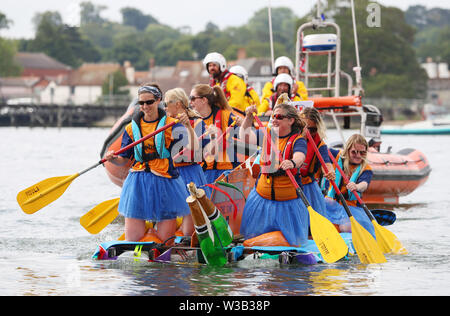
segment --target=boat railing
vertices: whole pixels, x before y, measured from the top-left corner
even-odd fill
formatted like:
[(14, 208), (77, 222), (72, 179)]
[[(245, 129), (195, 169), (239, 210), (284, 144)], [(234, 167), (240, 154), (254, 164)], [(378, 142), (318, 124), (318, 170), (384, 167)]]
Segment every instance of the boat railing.
[[(377, 123), (372, 117), (374, 115), (381, 117), (380, 111), (373, 105), (363, 105), (357, 88), (353, 86), (353, 79), (351, 75), (345, 72), (340, 69), (341, 47), (341, 32), (339, 26), (335, 23), (329, 22), (316, 18), (309, 22), (305, 23), (300, 26), (297, 31), (296, 52), (295, 58), (296, 68), (296, 80), (303, 80), (308, 91), (313, 93), (320, 92), (326, 92), (333, 95), (332, 97), (325, 97), (321, 96), (308, 98), (314, 101), (314, 106), (325, 115), (331, 117), (336, 128), (343, 142), (345, 142), (344, 134), (340, 124), (338, 118), (342, 117), (344, 121), (344, 129), (350, 128), (351, 117), (360, 117), (360, 133), (366, 137), (380, 137), (380, 128), (381, 122)], [(305, 47), (304, 42), (304, 32), (307, 30), (314, 30), (313, 35), (317, 32), (325, 28), (333, 28), (336, 34), (324, 34), (326, 40), (328, 35), (330, 40), (335, 37), (335, 46), (319, 42), (316, 47)], [(327, 72), (322, 72), (318, 71), (312, 72), (310, 68), (310, 58), (314, 56), (322, 56), (327, 55)], [(314, 78), (326, 78), (326, 86), (314, 87), (310, 86), (310, 79)], [(347, 80), (347, 96), (340, 96), (340, 81), (341, 77)], [(334, 70), (332, 70), (333, 60), (334, 56)]]

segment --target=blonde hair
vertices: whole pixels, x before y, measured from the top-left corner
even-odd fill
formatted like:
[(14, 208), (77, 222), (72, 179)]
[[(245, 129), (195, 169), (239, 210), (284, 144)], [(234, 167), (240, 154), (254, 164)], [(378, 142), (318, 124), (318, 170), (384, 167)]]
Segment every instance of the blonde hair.
[(291, 105), (286, 103), (280, 103), (282, 104), (277, 104), (273, 110), (274, 111), (278, 108), (282, 108), (280, 109), (284, 110), (285, 114), (288, 118), (294, 118), (294, 122), (292, 126), (292, 131), (298, 133), (302, 133), (304, 128), (306, 125), (305, 121), (301, 118), (297, 109)]
[(323, 121), (322, 117), (320, 113), (316, 108), (312, 107), (308, 107), (306, 108), (302, 108), (304, 109), (300, 112), (300, 116), (305, 119), (309, 119), (315, 123), (317, 127), (317, 131), (321, 139), (325, 139), (326, 137), (326, 127)]
[(207, 84), (198, 84), (193, 87), (193, 89), (199, 96), (207, 98), (208, 103), (211, 107), (215, 106), (223, 110), (233, 111), (228, 102), (222, 89), (220, 86), (211, 87)]
[[(360, 134), (353, 134), (347, 141), (342, 152), (341, 157), (342, 157), (344, 161), (343, 165), (344, 167), (344, 171), (346, 174), (350, 174), (350, 151), (354, 144), (357, 144), (364, 145), (366, 149), (367, 152), (368, 148), (368, 144), (365, 138)], [(361, 164), (360, 175), (368, 164), (366, 157), (362, 157), (362, 162)]]
[(165, 94), (165, 101), (166, 103), (173, 102), (179, 102), (182, 104), (183, 110), (187, 113), (188, 117), (192, 119), (195, 118), (199, 118), (201, 117), (199, 113), (189, 107), (189, 101), (188, 97), (185, 92), (184, 89), (180, 88), (169, 89)]

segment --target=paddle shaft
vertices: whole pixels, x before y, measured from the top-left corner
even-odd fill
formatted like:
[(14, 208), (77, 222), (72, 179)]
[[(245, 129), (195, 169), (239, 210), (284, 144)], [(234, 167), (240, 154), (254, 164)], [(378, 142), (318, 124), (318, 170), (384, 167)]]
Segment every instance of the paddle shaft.
[[(374, 226), (377, 240), (377, 243), (382, 251), (386, 253), (391, 252), (395, 253), (406, 254), (407, 252), (404, 247), (395, 235), (388, 230), (380, 226), (376, 221), (374, 217), (360, 197), (356, 190), (351, 191), (356, 197), (358, 201), (363, 207), (366, 214), (372, 222)], [(328, 154), (336, 167), (342, 175), (345, 183), (349, 182), (348, 178), (345, 174), (342, 169), (336, 161), (333, 155), (328, 150)]]
[[(306, 134), (309, 141), (312, 145), (317, 157), (322, 165), (324, 171), (327, 173), (329, 172), (325, 162), (318, 149), (308, 129), (306, 129)], [(351, 217), (352, 215), (350, 210), (342, 194), (334, 180), (329, 180), (332, 185), (334, 188), (338, 196), (341, 201), (344, 208), (348, 216)]]
[[(236, 124), (237, 123), (235, 119), (233, 117), (233, 121), (231, 125), (226, 129), (224, 133), (222, 133), (216, 141), (218, 143), (220, 143), (222, 140)], [(205, 153), (208, 154), (210, 153)]]
[[(292, 170), (286, 170), (286, 173), (291, 181), (300, 197), (307, 208), (311, 207), (311, 206), (307, 198), (295, 179), (292, 173)], [(267, 139), (270, 141), (271, 148), (279, 158), (281, 163), (282, 157), (281, 152), (274, 145), (272, 141), (259, 118), (255, 115), (254, 116), (254, 117), (259, 126), (261, 127), (265, 137)]]
[[(184, 148), (183, 149), (183, 150), (176, 154), (172, 159), (174, 161), (179, 157), (184, 154), (184, 153), (188, 148), (186, 147)], [(201, 135), (198, 139), (198, 140), (202, 140), (208, 133), (209, 132), (205, 132), (205, 133)]]
[[(363, 202), (358, 193), (356, 190), (353, 190), (352, 192), (355, 196), (357, 200), (362, 206), (367, 215), (370, 219), (371, 221), (375, 220), (374, 216), (372, 214), (369, 210), (364, 202)], [(328, 151), (328, 154), (333, 162), (333, 163), (339, 171), (340, 172), (345, 183), (347, 184), (349, 183), (349, 179), (348, 178), (339, 165), (334, 157), (331, 153), (332, 152)]]
[[(105, 157), (102, 160), (78, 173), (65, 177), (50, 178), (42, 181), (20, 192), (17, 197), (18, 202), (25, 213), (32, 214), (60, 197), (62, 193), (64, 193), (67, 188), (74, 179), (87, 172), (106, 162)], [(114, 154), (117, 155), (124, 152), (149, 138), (176, 124), (178, 120), (175, 121), (162, 127), (138, 140), (115, 152)]]
[[(178, 123), (179, 120), (176, 119), (176, 120), (158, 129), (151, 133), (150, 133), (136, 141), (126, 146), (115, 152), (114, 151), (114, 155), (118, 155), (139, 144), (165, 130), (169, 128)], [(90, 171), (89, 170), (107, 161), (104, 157), (95, 165), (89, 168), (82, 172)]]
[[(175, 121), (168, 124), (158, 129), (151, 133), (150, 133), (136, 141), (126, 146), (115, 152), (114, 151), (114, 155), (118, 155), (139, 144), (152, 137), (174, 125), (178, 123), (178, 120), (175, 120)], [(78, 173), (78, 177), (79, 176), (93, 169), (106, 162), (107, 160), (104, 158), (100, 160), (100, 161)]]

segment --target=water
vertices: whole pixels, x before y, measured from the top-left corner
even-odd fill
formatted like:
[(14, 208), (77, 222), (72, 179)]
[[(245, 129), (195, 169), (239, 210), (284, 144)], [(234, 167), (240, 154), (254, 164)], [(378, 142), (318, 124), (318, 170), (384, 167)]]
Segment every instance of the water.
[[(407, 147), (417, 148), (426, 154), (433, 170), (427, 183), (409, 196), (401, 198), (401, 204), (392, 208), (397, 214), (397, 223), (388, 227), (402, 242), (409, 252), (406, 256), (387, 255), (387, 263), (380, 265), (360, 265), (357, 259), (348, 262), (310, 266), (280, 266), (276, 263), (269, 266), (244, 265), (219, 268), (202, 266), (164, 265), (133, 265), (97, 262), (90, 258), (99, 242), (117, 239), (122, 233), (123, 221), (115, 221), (97, 235), (90, 235), (79, 223), (79, 218), (100, 202), (120, 196), (120, 189), (110, 182), (102, 165), (75, 179), (63, 195), (48, 206), (31, 215), (23, 213), (15, 199), (19, 191), (49, 177), (71, 175), (97, 163), (102, 144), (108, 133), (108, 129), (68, 128), (1, 128), (0, 191), (2, 195), (0, 202), (0, 268), (0, 295), (132, 295), (203, 296), (207, 295), (230, 296), (328, 295), (450, 295), (449, 217), (450, 202), (448, 184), (450, 173), (446, 159), (450, 153), (450, 136), (383, 136), (382, 149), (392, 145), (394, 152)], [(330, 130), (330, 142), (336, 136)]]

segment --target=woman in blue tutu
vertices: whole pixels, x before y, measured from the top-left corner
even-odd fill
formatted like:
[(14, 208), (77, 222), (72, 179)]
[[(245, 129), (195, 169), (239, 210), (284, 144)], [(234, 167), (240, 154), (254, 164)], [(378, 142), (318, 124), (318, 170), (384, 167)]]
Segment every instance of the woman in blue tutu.
[(317, 182), (317, 179), (323, 176), (326, 180), (334, 180), (335, 177), (333, 165), (328, 154), (328, 148), (323, 139), (326, 137), (325, 127), (320, 112), (316, 109), (312, 107), (302, 109), (300, 117), (305, 120), (306, 126), (325, 163), (329, 172), (325, 173), (321, 167), (321, 164), (313, 147), (313, 145), (305, 135), (307, 142), (307, 151), (305, 160), (300, 169), (300, 172), (302, 180), (302, 189), (313, 209), (322, 215), (325, 215), (326, 210), (325, 201), (322, 191)]
[[(178, 118), (182, 124), (178, 123), (153, 137), (131, 148), (118, 156), (114, 156), (114, 151), (107, 152), (105, 156), (107, 160), (117, 164), (124, 164), (131, 159), (135, 160), (126, 179), (123, 184), (118, 210), (125, 218), (125, 239), (129, 241), (137, 241), (143, 237), (146, 232), (145, 220), (157, 222), (156, 236), (163, 241), (173, 236), (176, 229), (176, 216), (185, 216), (191, 213), (185, 200), (188, 195), (183, 182), (173, 164), (171, 155), (172, 149), (181, 138), (181, 133), (176, 133), (175, 129), (185, 129), (192, 130), (187, 114), (182, 114)], [(140, 105), (140, 111), (132, 117), (132, 122), (126, 126), (122, 138), (122, 148), (150, 133), (176, 120), (167, 116), (164, 111), (158, 108), (163, 96), (161, 91), (157, 85), (144, 85), (138, 89), (138, 101)]]
[[(333, 151), (333, 154), (336, 158), (337, 162), (349, 179), (349, 183), (346, 185), (338, 169), (335, 170), (336, 178), (336, 183), (343, 195), (355, 220), (375, 237), (375, 233), (373, 225), (363, 208), (359, 204), (351, 191), (356, 190), (362, 198), (362, 193), (368, 188), (373, 175), (372, 170), (366, 159), (368, 147), (366, 139), (361, 134), (353, 134), (347, 141), (342, 151)], [(331, 183), (325, 200), (326, 208), (326, 212), (325, 216), (333, 223), (339, 225), (339, 230), (345, 232), (351, 232), (351, 225), (350, 220), (345, 210), (340, 201), (337, 201), (338, 197)]]
[[(308, 211), (301, 199), (297, 196), (297, 192), (286, 172), (294, 172), (295, 181), (300, 184), (301, 180), (298, 170), (305, 158), (307, 147), (305, 138), (301, 134), (305, 125), (300, 117), (298, 111), (292, 106), (288, 104), (280, 104), (275, 107), (274, 111), (272, 127), (267, 134), (270, 139), (261, 136), (261, 130), (252, 130), (253, 114), (257, 112), (255, 105), (247, 108), (245, 118), (241, 126), (240, 138), (249, 143), (262, 145), (262, 149), (260, 162), (261, 170), (254, 189), (250, 192), (245, 205), (242, 217), (240, 232), (247, 239), (255, 237), (273, 231), (280, 231), (290, 245), (298, 246), (306, 243), (308, 239), (309, 217)], [(272, 143), (282, 154), (282, 162), (275, 151), (271, 149)]]
[[(201, 118), (199, 113), (189, 108), (189, 102), (188, 97), (182, 88), (177, 88), (166, 91), (165, 96), (166, 112), (169, 117), (176, 117), (184, 113), (189, 117), (190, 123), (193, 128), (192, 130), (181, 130), (184, 132), (190, 132), (195, 131), (190, 136), (183, 132), (182, 137), (183, 141), (178, 143), (183, 147), (179, 146), (177, 157), (174, 156), (174, 165), (178, 171), (188, 193), (187, 184), (192, 182), (198, 187), (202, 187), (209, 197), (210, 193), (210, 187), (203, 187), (207, 182), (202, 168), (198, 162), (201, 162), (201, 154), (199, 137), (205, 129), (205, 125)], [(184, 236), (190, 236), (194, 230), (193, 222), (190, 214), (182, 218), (181, 230)], [(187, 143), (192, 143), (193, 148), (185, 147)], [(190, 142), (184, 140), (191, 136)], [(200, 153), (199, 157), (195, 156)]]
[(229, 141), (234, 136), (235, 128), (228, 129), (236, 119), (222, 89), (218, 86), (211, 87), (207, 84), (196, 84), (193, 88), (190, 94), (190, 102), (192, 106), (201, 116), (204, 123), (207, 127), (208, 135), (202, 143), (204, 150), (204, 160), (202, 164), (206, 179), (208, 183), (214, 183), (217, 178), (223, 173), (228, 170), (232, 170), (239, 165), (237, 154), (233, 143)]

